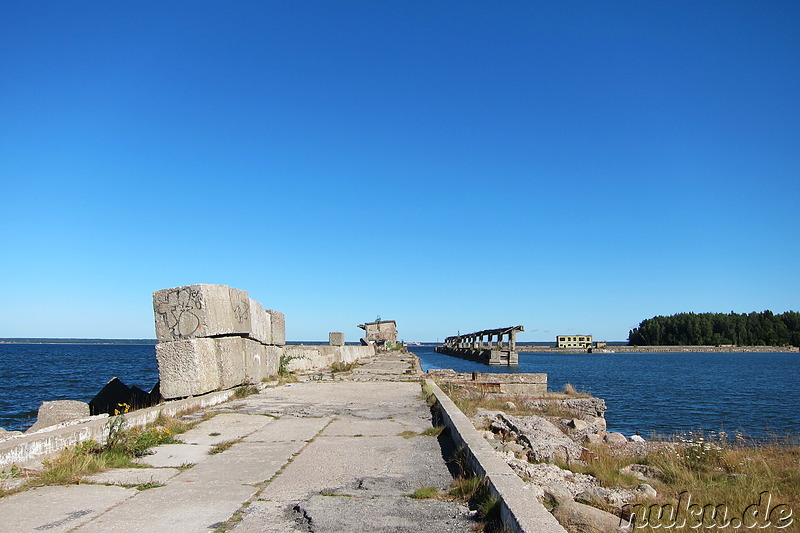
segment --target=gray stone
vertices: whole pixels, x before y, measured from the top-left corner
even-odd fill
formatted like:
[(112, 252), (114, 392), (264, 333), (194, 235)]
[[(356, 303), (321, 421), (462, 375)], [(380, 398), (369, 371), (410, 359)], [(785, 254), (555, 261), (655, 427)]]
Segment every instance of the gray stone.
[(620, 527), (620, 518), (612, 514), (590, 506), (575, 502), (567, 502), (557, 506), (554, 510), (553, 514), (560, 524), (572, 533), (608, 533), (624, 531), (630, 531)]
[(582, 452), (582, 447), (568, 437), (552, 423), (541, 417), (533, 415), (524, 417), (516, 417), (499, 412), (490, 428), (495, 432), (503, 432), (514, 437), (518, 443), (528, 448), (528, 457), (531, 462), (553, 462), (556, 458), (570, 462), (579, 460)]
[(329, 332), (329, 342), (330, 346), (345, 346), (345, 336), (343, 332)]
[(603, 436), (599, 434), (595, 433), (587, 433), (583, 438), (583, 443), (591, 445), (599, 445), (603, 443)]
[(275, 310), (267, 310), (266, 312), (270, 315), (272, 335), (270, 344), (280, 346), (286, 345), (285, 324), (285, 318), (283, 313)]
[(249, 312), (250, 324), (250, 329), (249, 338), (264, 344), (270, 344), (272, 339), (271, 319), (271, 315), (265, 311), (260, 303), (250, 298), (249, 301), (250, 314)]
[(46, 401), (41, 404), (38, 411), (37, 420), (25, 433), (31, 433), (47, 427), (53, 426), (65, 422), (85, 418), (90, 416), (90, 409), (88, 403), (72, 400), (59, 400), (55, 401)]
[(196, 338), (156, 344), (156, 354), (159, 370), (161, 395), (166, 399), (178, 398), (207, 393), (218, 389), (221, 385), (217, 355), (217, 344), (215, 339), (203, 338)]
[(586, 429), (589, 425), (587, 422), (581, 419), (580, 419), (575, 418), (570, 420), (568, 425), (572, 428), (579, 430)]
[(224, 337), (215, 339), (217, 347), (217, 360), (219, 375), (219, 387), (222, 389), (227, 389), (235, 387), (244, 383), (246, 379), (245, 372), (245, 343), (249, 344), (260, 345), (257, 342), (239, 337)]
[(259, 383), (269, 376), (265, 372), (265, 358), (267, 357), (266, 346), (258, 342), (247, 339), (243, 342), (244, 354), (244, 380), (251, 383)]
[(607, 422), (605, 418), (603, 417), (591, 417), (591, 420), (588, 422), (592, 425), (603, 431), (607, 429)]
[(637, 490), (643, 494), (643, 496), (650, 499), (654, 499), (658, 496), (657, 491), (650, 485), (646, 483), (638, 485)]
[(508, 410), (516, 410), (517, 407), (515, 403), (510, 401), (508, 401), (504, 403), (504, 408)]
[(278, 375), (279, 367), (281, 359), (284, 354), (284, 348), (280, 346), (266, 346), (262, 349), (264, 350), (264, 355), (262, 359), (262, 380), (266, 378), (274, 377)]
[(250, 300), (246, 291), (235, 289), (222, 285), (198, 284), (155, 291), (153, 295), (156, 334), (158, 341), (163, 342), (223, 335), (251, 335)]
[(628, 441), (626, 437), (622, 434), (617, 432), (613, 432), (605, 434), (605, 440), (607, 444), (613, 445), (617, 445), (626, 444)]
[(648, 478), (653, 479), (658, 479), (663, 478), (664, 474), (660, 468), (650, 465), (632, 464), (620, 469), (620, 473), (634, 475), (640, 480), (644, 480)]

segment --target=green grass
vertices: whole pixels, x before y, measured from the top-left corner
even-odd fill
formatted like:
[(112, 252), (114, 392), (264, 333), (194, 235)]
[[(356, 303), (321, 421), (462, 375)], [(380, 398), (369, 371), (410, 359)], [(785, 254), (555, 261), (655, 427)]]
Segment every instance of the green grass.
[(63, 450), (57, 457), (43, 460), (43, 471), (30, 477), (23, 488), (32, 486), (79, 483), (82, 477), (114, 468), (130, 468), (143, 466), (134, 462), (134, 458), (142, 456), (151, 448), (160, 444), (179, 443), (173, 436), (184, 431), (190, 426), (171, 417), (160, 416), (150, 425), (143, 428), (128, 429), (124, 416), (114, 416), (106, 425), (106, 444), (101, 444), (94, 440), (88, 440)]
[(259, 393), (259, 390), (257, 386), (249, 384), (241, 386), (236, 389), (234, 395), (235, 398), (242, 398)]
[(349, 363), (338, 362), (334, 362), (331, 366), (331, 372), (334, 373), (343, 372), (347, 372), (351, 371), (358, 366), (358, 362), (357, 361)]
[(209, 451), (208, 450), (208, 455), (213, 455), (221, 453), (227, 450), (237, 443), (243, 439), (234, 439), (232, 440), (224, 441), (213, 445)]
[(427, 436), (433, 436), (437, 437), (447, 428), (444, 426), (436, 426), (434, 427), (428, 428), (422, 432), (422, 435)]
[(417, 489), (409, 496), (414, 499), (429, 499), (433, 498), (439, 494), (439, 489), (435, 487), (430, 486), (427, 486)]

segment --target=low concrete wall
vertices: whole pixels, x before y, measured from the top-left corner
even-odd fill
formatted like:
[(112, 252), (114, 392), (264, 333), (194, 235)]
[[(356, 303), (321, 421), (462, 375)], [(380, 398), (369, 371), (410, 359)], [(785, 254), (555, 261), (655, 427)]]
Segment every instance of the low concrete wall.
[(444, 424), (448, 427), (456, 448), (464, 448), (467, 454), (468, 465), (476, 475), (485, 477), (490, 492), (501, 500), (501, 518), (504, 525), (508, 530), (517, 533), (565, 533), (567, 532), (536, 498), (525, 484), (495, 452), (474, 427), (472, 423), (458, 408), (452, 401), (432, 380), (425, 379), (425, 389), (436, 397)]
[[(65, 448), (91, 439), (104, 444), (107, 434), (107, 424), (110, 418), (105, 415), (98, 415), (82, 421), (61, 424), (30, 433), (16, 436), (0, 442), (0, 470), (14, 464), (20, 465), (58, 453)], [(143, 426), (156, 420), (160, 414), (171, 416), (199, 408), (205, 408), (228, 401), (235, 394), (233, 389), (202, 396), (167, 402), (156, 406), (124, 414), (128, 428)]]
[(311, 371), (323, 368), (329, 367), (334, 363), (352, 363), (364, 357), (375, 356), (375, 345), (363, 346), (346, 345), (342, 346), (316, 345), (288, 345), (283, 348), (283, 355), (291, 358), (286, 367), (291, 371)]

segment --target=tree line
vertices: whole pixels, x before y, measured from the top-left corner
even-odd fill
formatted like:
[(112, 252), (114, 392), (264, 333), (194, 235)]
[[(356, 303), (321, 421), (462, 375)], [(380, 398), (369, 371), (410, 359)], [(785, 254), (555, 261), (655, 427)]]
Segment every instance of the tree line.
[(800, 313), (792, 311), (777, 315), (768, 310), (759, 313), (739, 314), (732, 312), (728, 314), (720, 313), (681, 313), (670, 316), (658, 316), (643, 320), (638, 327), (629, 332), (628, 344), (634, 346), (687, 345), (727, 345), (750, 346), (800, 346)]

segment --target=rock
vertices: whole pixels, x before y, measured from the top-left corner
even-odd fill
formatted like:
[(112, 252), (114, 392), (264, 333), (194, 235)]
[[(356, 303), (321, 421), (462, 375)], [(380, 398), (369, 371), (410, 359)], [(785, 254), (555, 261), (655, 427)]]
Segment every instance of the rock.
[(554, 407), (571, 412), (573, 416), (582, 418), (587, 416), (598, 417), (602, 417), (607, 408), (604, 399), (591, 397), (589, 398), (571, 398), (554, 400), (550, 399), (540, 399), (524, 400), (524, 408), (535, 410), (545, 410)]
[(629, 466), (627, 466), (620, 469), (619, 472), (624, 475), (629, 475), (634, 477), (640, 481), (644, 481), (648, 478), (642, 473), (634, 470)]
[(607, 422), (605, 418), (601, 416), (596, 416), (598, 417), (594, 417), (588, 422), (592, 425), (603, 431), (606, 430), (607, 426)]
[(584, 444), (595, 445), (599, 445), (603, 443), (603, 436), (599, 434), (593, 433), (589, 433), (584, 436), (583, 440)]
[(0, 441), (2, 441), (12, 437), (16, 435), (20, 435), (23, 433), (20, 431), (13, 431), (5, 430), (4, 428), (0, 428)]
[(607, 489), (600, 487), (591, 487), (579, 493), (574, 497), (575, 501), (589, 505), (599, 505), (607, 502), (610, 491)]
[(605, 440), (607, 444), (614, 445), (618, 445), (625, 444), (629, 441), (623, 434), (616, 432), (612, 432), (605, 435)]
[(551, 485), (559, 487), (570, 493), (570, 501), (576, 494), (590, 489), (597, 485), (597, 480), (590, 475), (575, 473), (560, 468), (553, 464), (542, 463), (532, 464), (526, 461), (517, 459), (511, 459), (506, 462), (519, 476), (530, 480), (529, 484), (544, 487)]
[(485, 430), (480, 432), (482, 437), (487, 440), (494, 440), (495, 438), (495, 434), (491, 431)]
[(512, 453), (516, 456), (525, 452), (525, 447), (514, 442), (508, 442), (503, 444), (503, 450), (508, 451)]
[(544, 495), (549, 498), (558, 505), (560, 505), (574, 501), (572, 493), (562, 484), (554, 482), (550, 482), (541, 487)]
[(581, 419), (574, 418), (569, 421), (568, 425), (572, 428), (579, 430), (586, 429), (589, 425), (587, 422)]
[(563, 527), (572, 533), (600, 533), (623, 532), (631, 531), (629, 528), (622, 528), (620, 518), (612, 514), (590, 506), (575, 502), (566, 502), (555, 508), (553, 512), (554, 517), (560, 522)]
[(620, 469), (620, 473), (633, 475), (643, 481), (647, 478), (654, 479), (661, 479), (664, 475), (662, 470), (660, 468), (648, 465), (636, 464), (632, 464)]
[(516, 410), (517, 408), (516, 404), (514, 402), (508, 401), (504, 403), (504, 408), (508, 410)]
[(638, 486), (636, 489), (642, 493), (644, 497), (652, 499), (656, 498), (658, 494), (656, 490), (649, 484), (643, 483)]
[(30, 433), (41, 429), (68, 421), (89, 417), (90, 411), (88, 403), (72, 400), (59, 400), (55, 401), (46, 401), (39, 407), (37, 420), (25, 433)]
[(637, 442), (642, 443), (640, 442), (645, 442), (645, 439), (639, 435), (634, 435), (630, 437), (630, 441), (633, 442)]
[(496, 432), (502, 432), (516, 439), (517, 443), (528, 449), (528, 458), (532, 463), (552, 462), (556, 459), (572, 462), (580, 459), (582, 450), (581, 446), (574, 442), (550, 422), (539, 416), (516, 417), (502, 413), (497, 414), (491, 425), (492, 430)]

